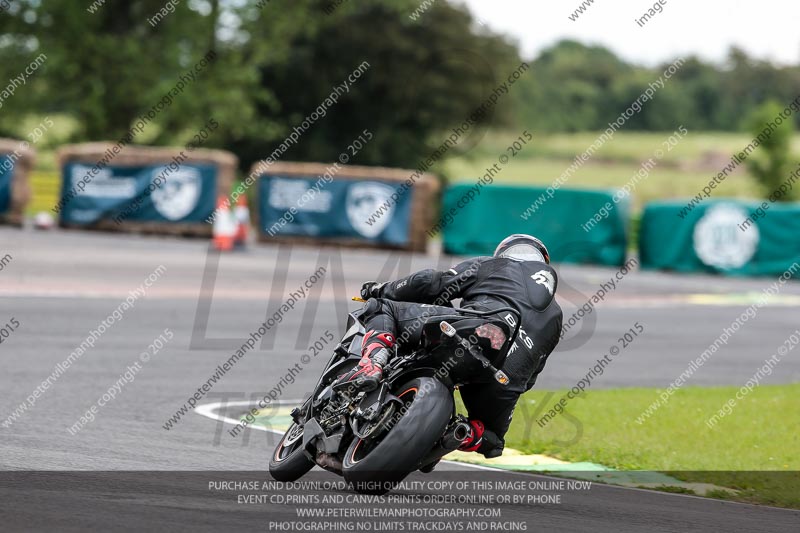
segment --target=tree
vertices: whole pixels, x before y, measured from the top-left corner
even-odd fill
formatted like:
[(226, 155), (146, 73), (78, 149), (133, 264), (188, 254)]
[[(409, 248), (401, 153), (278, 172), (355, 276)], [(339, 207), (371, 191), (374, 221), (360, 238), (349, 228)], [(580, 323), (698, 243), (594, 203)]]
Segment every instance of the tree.
[[(14, 99), (16, 115), (51, 110), (67, 113), (75, 117), (77, 126), (72, 140), (115, 140), (123, 137), (135, 122), (160, 102), (185, 74), (213, 48), (217, 57), (176, 97), (159, 111), (158, 115), (133, 142), (158, 144), (185, 141), (213, 116), (220, 124), (231, 125), (255, 122), (252, 102), (263, 97), (254, 72), (247, 72), (237, 48), (226, 41), (217, 42), (216, 32), (223, 28), (217, 2), (208, 5), (208, 11), (193, 8), (189, 2), (173, 3), (174, 12), (167, 12), (163, 0), (109, 0), (90, 11), (85, 4), (61, 0), (20, 0), (0, 28), (14, 46), (0, 44), (4, 59), (0, 73), (18, 73), (27, 58), (43, 52), (48, 58), (33, 80), (37, 92), (25, 91), (27, 99)], [(0, 128), (13, 121), (14, 117), (4, 112)]]
[(179, 65), (178, 50), (180, 39), (170, 31), (178, 14), (191, 16), (185, 8), (154, 28), (146, 20), (164, 4), (159, 0), (145, 0), (130, 3), (119, 0), (109, 0), (92, 14), (85, 6), (62, 0), (51, 2), (21, 1), (17, 12), (11, 16), (9, 31), (18, 41), (36, 43), (35, 51), (47, 55), (46, 64), (36, 77), (46, 88), (45, 102), (40, 100), (37, 104), (49, 107), (66, 109), (78, 119), (79, 129), (76, 136), (95, 140), (121, 136), (140, 113), (145, 112), (152, 106), (162, 82)]
[[(133, 141), (150, 144), (178, 144), (186, 141), (212, 117), (220, 124), (206, 145), (229, 148), (239, 155), (243, 168), (271, 153), (356, 67), (366, 61), (370, 67), (330, 111), (310, 128), (283, 159), (332, 161), (366, 128), (375, 134), (353, 163), (416, 166), (480, 105), (520, 62), (515, 48), (500, 37), (479, 31), (466, 9), (439, 1), (414, 21), (409, 16), (420, 4), (415, 0), (346, 2), (328, 10), (328, 0), (200, 0), (171, 4), (175, 11), (155, 18), (165, 6), (163, 0), (107, 0), (101, 5), (59, 0), (20, 0), (0, 23), (5, 39), (0, 40), (0, 75), (16, 73), (37, 52), (47, 53), (46, 67), (36, 76), (36, 90), (28, 89), (0, 119), (0, 129), (26, 114), (55, 109), (73, 116), (77, 124), (73, 140), (119, 139), (173, 87), (179, 78), (212, 49), (217, 56)], [(483, 123), (508, 124), (509, 113), (486, 114)]]
[(521, 87), (516, 104), (527, 124), (539, 130), (550, 131), (580, 131), (605, 128), (608, 121), (616, 117), (615, 109), (614, 86), (621, 79), (630, 75), (633, 69), (604, 47), (584, 45), (575, 41), (566, 40), (544, 50), (532, 65), (532, 74), (520, 82)]
[[(760, 143), (757, 149), (747, 160), (748, 169), (761, 187), (765, 196), (772, 194), (788, 178), (791, 169), (790, 160), (790, 143), (794, 128), (791, 120), (784, 120), (770, 135), (762, 134), (766, 124), (775, 121), (776, 117), (784, 108), (773, 100), (758, 107), (749, 118), (750, 132), (759, 139)], [(789, 194), (778, 199), (780, 201), (789, 201), (793, 199)]]
[[(303, 13), (310, 23), (299, 23), (281, 36), (283, 45), (278, 53), (279, 59), (267, 51), (275, 39), (252, 39), (245, 44), (246, 52), (256, 59), (262, 86), (273, 93), (277, 105), (267, 104), (259, 106), (259, 113), (279, 126), (282, 135), (274, 139), (249, 135), (229, 139), (239, 154), (249, 160), (269, 154), (276, 145), (268, 141), (280, 141), (360, 65), (366, 61), (369, 67), (334, 106), (304, 134), (302, 142), (295, 144), (284, 157), (291, 160), (335, 161), (351, 140), (357, 138), (364, 129), (372, 130), (374, 137), (352, 162), (364, 164), (415, 167), (445, 140), (451, 129), (461, 124), (521, 62), (514, 47), (494, 34), (477, 34), (468, 11), (439, 1), (414, 22), (407, 16), (419, 6), (417, 1), (386, 2), (370, 0), (342, 4), (329, 15), (325, 14), (326, 1), (306, 0), (284, 6), (283, 17), (288, 12)], [(497, 124), (509, 124), (509, 115), (496, 114), (485, 117)], [(254, 19), (243, 27), (254, 36), (261, 21)]]

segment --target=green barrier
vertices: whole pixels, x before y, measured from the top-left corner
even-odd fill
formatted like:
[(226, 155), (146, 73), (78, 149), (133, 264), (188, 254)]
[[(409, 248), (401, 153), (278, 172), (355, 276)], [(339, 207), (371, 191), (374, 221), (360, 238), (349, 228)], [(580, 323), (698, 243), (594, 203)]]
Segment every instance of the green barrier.
[(444, 192), (442, 217), (436, 229), (443, 228), (444, 249), (448, 253), (458, 255), (491, 255), (498, 242), (509, 234), (526, 233), (540, 237), (548, 246), (555, 262), (591, 263), (616, 266), (624, 264), (626, 253), (626, 224), (629, 208), (627, 198), (614, 202), (614, 191), (573, 190), (567, 189), (554, 190), (536, 187), (453, 185)]
[(642, 217), (639, 239), (640, 261), (642, 268), (665, 269), (683, 272), (713, 272), (734, 275), (780, 275), (796, 262), (800, 262), (800, 203), (788, 204), (768, 204), (766, 211), (761, 202), (745, 202), (734, 200), (718, 200), (707, 202), (689, 212), (681, 219), (679, 215), (686, 206), (686, 202), (658, 202), (647, 204)]

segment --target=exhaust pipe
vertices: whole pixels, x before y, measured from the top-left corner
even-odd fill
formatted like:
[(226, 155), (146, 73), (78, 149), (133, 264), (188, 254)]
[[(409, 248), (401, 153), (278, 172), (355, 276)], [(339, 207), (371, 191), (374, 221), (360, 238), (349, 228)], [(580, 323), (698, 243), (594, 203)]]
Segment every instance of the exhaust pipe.
[(440, 441), (441, 448), (452, 451), (458, 448), (469, 436), (471, 432), (471, 428), (469, 424), (459, 421), (454, 426), (448, 427), (445, 434)]
[(463, 444), (467, 439), (471, 432), (471, 426), (463, 421), (459, 421), (447, 428), (444, 435), (433, 449), (425, 457), (420, 464), (424, 466), (437, 461), (449, 453), (455, 450)]

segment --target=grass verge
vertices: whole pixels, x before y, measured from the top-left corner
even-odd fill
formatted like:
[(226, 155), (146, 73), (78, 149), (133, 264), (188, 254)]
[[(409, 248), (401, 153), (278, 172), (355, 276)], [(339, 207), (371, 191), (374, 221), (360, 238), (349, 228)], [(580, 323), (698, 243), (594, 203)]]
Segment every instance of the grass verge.
[(27, 215), (33, 215), (42, 211), (47, 212), (53, 215), (51, 209), (58, 203), (60, 196), (60, 189), (61, 179), (57, 172), (51, 171), (35, 171), (30, 174), (30, 184), (32, 192), (32, 198), (26, 208)]
[(795, 508), (800, 508), (800, 388), (800, 384), (773, 386), (763, 384), (736, 402), (736, 406), (711, 429), (705, 421), (718, 412), (729, 399), (736, 398), (737, 387), (698, 388), (690, 387), (679, 389), (647, 419), (638, 424), (637, 419), (659, 396), (662, 390), (636, 388), (590, 391), (568, 402), (564, 412), (540, 427), (538, 421), (567, 391), (530, 391), (520, 399), (511, 427), (506, 437), (507, 446), (529, 453), (542, 453), (572, 462), (590, 461), (621, 470), (640, 470), (664, 472), (683, 481), (714, 484), (740, 491), (735, 495), (720, 491), (715, 497)]

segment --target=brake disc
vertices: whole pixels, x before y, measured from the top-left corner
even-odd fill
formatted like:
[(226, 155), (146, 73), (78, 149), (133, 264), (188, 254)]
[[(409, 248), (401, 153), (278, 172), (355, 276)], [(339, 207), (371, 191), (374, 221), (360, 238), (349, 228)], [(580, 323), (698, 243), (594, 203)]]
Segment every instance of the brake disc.
[(387, 430), (392, 428), (384, 426), (391, 418), (396, 410), (394, 402), (388, 402), (376, 420), (366, 423), (362, 429), (355, 419), (352, 426), (354, 434), (361, 439), (367, 439), (378, 435), (380, 431), (385, 429)]
[(303, 435), (303, 426), (295, 423), (290, 429), (287, 433), (284, 439), (284, 446), (289, 446), (293, 444), (300, 439)]

